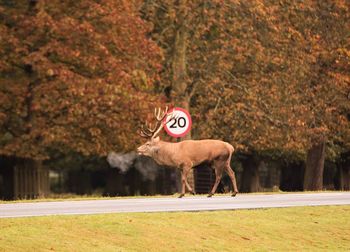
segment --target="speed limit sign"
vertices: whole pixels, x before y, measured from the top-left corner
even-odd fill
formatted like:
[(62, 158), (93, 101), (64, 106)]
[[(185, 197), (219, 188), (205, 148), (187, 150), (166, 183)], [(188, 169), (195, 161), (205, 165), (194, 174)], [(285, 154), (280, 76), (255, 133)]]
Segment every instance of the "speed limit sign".
[(188, 111), (182, 108), (176, 107), (170, 111), (168, 115), (164, 120), (165, 120), (164, 124), (165, 124), (164, 128), (169, 135), (173, 137), (182, 137), (186, 135), (190, 130), (192, 125), (192, 122), (191, 117)]

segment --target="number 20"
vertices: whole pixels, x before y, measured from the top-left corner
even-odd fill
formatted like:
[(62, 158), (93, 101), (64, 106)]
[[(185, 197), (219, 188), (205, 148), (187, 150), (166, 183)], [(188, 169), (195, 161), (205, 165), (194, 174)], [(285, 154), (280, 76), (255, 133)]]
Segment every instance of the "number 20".
[(180, 117), (178, 118), (174, 118), (170, 121), (175, 121), (171, 124), (170, 128), (177, 128), (177, 124), (180, 128), (184, 128), (186, 125), (186, 119), (184, 117)]

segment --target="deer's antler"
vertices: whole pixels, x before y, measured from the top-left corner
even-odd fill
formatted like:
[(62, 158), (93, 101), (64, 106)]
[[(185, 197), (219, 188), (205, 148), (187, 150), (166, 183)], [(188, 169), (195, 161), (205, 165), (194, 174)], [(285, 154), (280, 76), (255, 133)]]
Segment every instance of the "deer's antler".
[[(146, 124), (141, 126), (141, 130), (139, 134), (143, 137), (148, 138), (155, 138), (159, 133), (163, 127), (164, 125), (163, 121), (166, 116), (168, 116), (168, 107), (167, 105), (164, 111), (161, 111), (160, 107), (159, 109), (155, 108), (154, 113), (154, 115), (157, 121), (153, 128), (151, 123), (148, 124), (146, 121)], [(171, 117), (166, 123), (170, 121), (173, 117)]]

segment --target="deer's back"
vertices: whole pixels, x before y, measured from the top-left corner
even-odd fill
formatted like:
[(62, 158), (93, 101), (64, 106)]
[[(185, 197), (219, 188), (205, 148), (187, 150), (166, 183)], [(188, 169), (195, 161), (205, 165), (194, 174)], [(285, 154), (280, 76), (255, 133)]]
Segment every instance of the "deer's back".
[(218, 140), (205, 139), (207, 140), (186, 140), (179, 143), (179, 150), (183, 158), (185, 156), (190, 158), (193, 164), (193, 165), (197, 165), (205, 161), (210, 161), (214, 160), (218, 158), (230, 158), (234, 150), (232, 146), (228, 143)]

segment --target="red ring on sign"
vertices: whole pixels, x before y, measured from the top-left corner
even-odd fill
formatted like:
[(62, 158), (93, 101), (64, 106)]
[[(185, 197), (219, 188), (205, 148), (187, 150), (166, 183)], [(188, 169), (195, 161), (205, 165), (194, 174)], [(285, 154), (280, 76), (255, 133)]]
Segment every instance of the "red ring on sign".
[(190, 115), (188, 111), (184, 109), (179, 107), (176, 107), (174, 108), (168, 112), (168, 114), (175, 110), (177, 111), (181, 111), (186, 114), (186, 115), (188, 119), (188, 123), (189, 125), (185, 132), (184, 132), (180, 134), (175, 134), (170, 131), (167, 126), (167, 124), (165, 124), (167, 117), (163, 119), (165, 120), (163, 121), (165, 130), (167, 133), (169, 135), (173, 137), (182, 137), (186, 135), (191, 130), (192, 124), (192, 120)]

